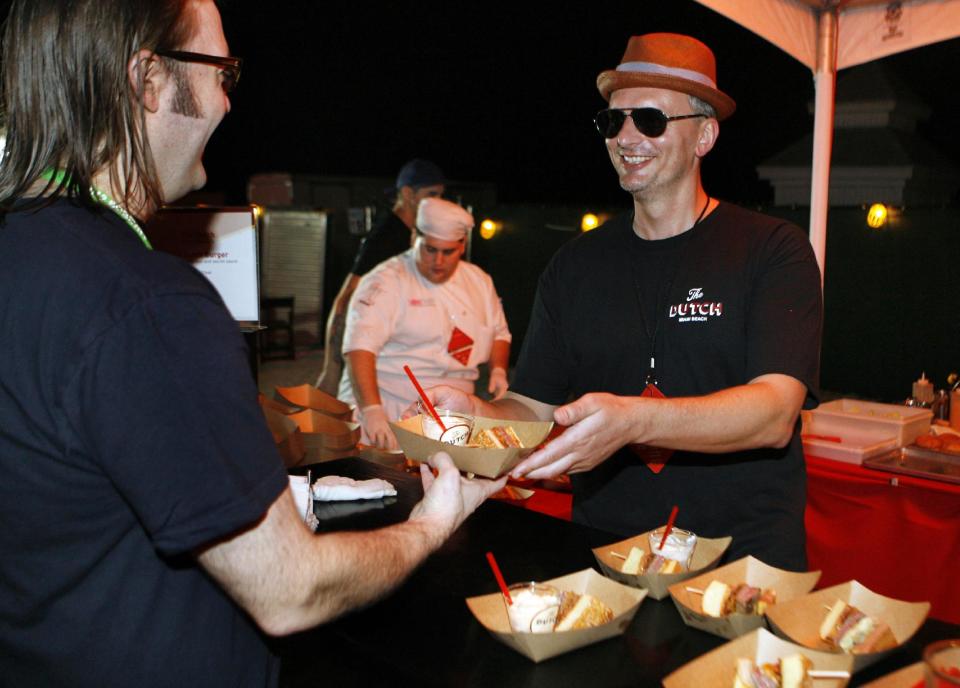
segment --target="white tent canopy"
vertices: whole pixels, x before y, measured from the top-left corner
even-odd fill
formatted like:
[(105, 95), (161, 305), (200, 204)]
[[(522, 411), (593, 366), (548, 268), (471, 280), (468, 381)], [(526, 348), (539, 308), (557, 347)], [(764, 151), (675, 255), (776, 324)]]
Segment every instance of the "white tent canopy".
[(825, 247), (836, 72), (841, 69), (960, 35), (960, 0), (696, 0), (747, 28), (777, 46), (812, 70), (815, 82), (815, 112), (811, 190), (810, 238), (823, 276), (825, 264)]

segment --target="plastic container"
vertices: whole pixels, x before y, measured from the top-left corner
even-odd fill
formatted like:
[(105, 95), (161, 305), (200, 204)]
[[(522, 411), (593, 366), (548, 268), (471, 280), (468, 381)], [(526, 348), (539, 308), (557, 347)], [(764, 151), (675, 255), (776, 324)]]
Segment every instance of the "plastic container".
[(822, 435), (841, 437), (857, 435), (860, 439), (873, 438), (877, 443), (889, 438), (894, 438), (896, 448), (911, 443), (920, 435), (928, 431), (932, 420), (932, 411), (928, 409), (850, 399), (845, 398), (822, 404), (810, 412), (811, 427), (810, 432)]

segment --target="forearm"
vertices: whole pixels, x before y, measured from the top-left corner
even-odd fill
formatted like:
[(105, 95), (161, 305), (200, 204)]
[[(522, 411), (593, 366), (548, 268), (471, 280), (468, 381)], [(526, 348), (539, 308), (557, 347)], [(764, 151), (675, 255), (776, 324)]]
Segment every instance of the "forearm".
[(782, 375), (761, 376), (748, 384), (726, 389), (705, 396), (673, 399), (632, 398), (633, 425), (637, 433), (631, 441), (680, 450), (720, 453), (763, 447), (783, 447), (790, 441), (805, 394), (805, 387), (796, 380)]
[(511, 342), (504, 340), (494, 340), (488, 366), (491, 370), (495, 368), (500, 368), (507, 370), (509, 365), (509, 361)]
[(293, 601), (290, 610), (291, 627), (283, 632), (295, 632), (330, 620), (345, 612), (371, 603), (385, 596), (401, 584), (420, 563), (441, 545), (446, 536), (420, 522), (408, 521), (383, 529), (361, 533), (343, 531), (313, 538), (313, 566), (301, 566), (293, 577), (306, 593)]
[(355, 275), (349, 274), (333, 302), (326, 326), (324, 348), (324, 368), (317, 385), (324, 387), (327, 392), (334, 393), (342, 372), (342, 355), (341, 350), (349, 302), (360, 279)]
[(272, 635), (285, 635), (331, 620), (345, 611), (375, 601), (399, 585), (421, 561), (440, 545), (448, 534), (446, 529), (426, 520), (412, 520), (376, 531), (333, 533), (317, 537), (305, 527), (298, 515), (289, 491), (276, 500), (261, 523), (227, 541), (216, 545), (199, 554), (199, 561), (243, 608), (247, 610), (264, 631)]
[(358, 407), (362, 409), (372, 405), (381, 404), (376, 367), (376, 356), (373, 352), (362, 350), (354, 350), (345, 354), (345, 359), (349, 375)]

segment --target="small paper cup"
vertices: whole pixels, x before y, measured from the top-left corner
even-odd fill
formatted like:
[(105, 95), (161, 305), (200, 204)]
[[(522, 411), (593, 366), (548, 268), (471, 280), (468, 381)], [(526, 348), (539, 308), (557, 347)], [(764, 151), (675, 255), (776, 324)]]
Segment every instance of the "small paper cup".
[[(649, 538), (650, 551), (654, 554), (677, 561), (686, 569), (690, 569), (690, 562), (697, 543), (697, 536), (692, 532), (677, 528), (672, 528), (665, 541), (663, 537), (666, 526), (662, 526), (650, 533)], [(663, 548), (659, 547), (663, 541)]]
[(511, 628), (516, 633), (542, 633), (553, 632), (560, 603), (561, 593), (555, 586), (530, 581), (511, 585), (508, 589), (511, 601), (504, 600)]
[(421, 414), (422, 434), (427, 438), (456, 446), (466, 446), (473, 431), (474, 417), (470, 415), (443, 409), (435, 409), (443, 425), (438, 424), (435, 418), (429, 412)]

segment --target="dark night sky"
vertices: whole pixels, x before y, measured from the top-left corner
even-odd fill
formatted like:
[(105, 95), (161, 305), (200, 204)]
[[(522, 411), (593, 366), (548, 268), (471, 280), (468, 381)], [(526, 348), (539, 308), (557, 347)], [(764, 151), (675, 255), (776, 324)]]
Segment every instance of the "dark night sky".
[[(672, 30), (692, 34), (710, 45), (718, 57), (718, 85), (738, 101), (738, 112), (722, 126), (720, 141), (704, 166), (708, 191), (723, 198), (748, 203), (770, 199), (769, 187), (756, 180), (755, 165), (813, 129), (807, 106), (814, 96), (812, 72), (769, 43), (692, 0), (657, 2), (512, 3), (426, 2), (389, 5), (365, 2), (339, 3), (293, 0), (266, 3), (235, 0), (224, 9), (225, 30), (233, 52), (245, 58), (244, 73), (232, 110), (207, 148), (208, 189), (227, 192), (230, 201), (241, 201), (248, 175), (266, 170), (335, 175), (393, 176), (404, 161), (415, 156), (432, 158), (455, 180), (496, 182), (502, 201), (624, 203), (591, 117), (604, 104), (594, 86), (597, 73), (618, 63), (630, 34)], [(935, 111), (922, 133), (956, 157), (960, 148), (950, 135), (960, 91), (960, 40), (952, 40), (885, 59)]]

